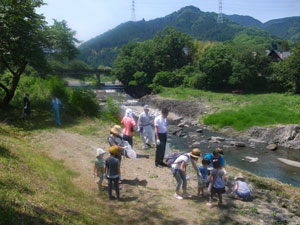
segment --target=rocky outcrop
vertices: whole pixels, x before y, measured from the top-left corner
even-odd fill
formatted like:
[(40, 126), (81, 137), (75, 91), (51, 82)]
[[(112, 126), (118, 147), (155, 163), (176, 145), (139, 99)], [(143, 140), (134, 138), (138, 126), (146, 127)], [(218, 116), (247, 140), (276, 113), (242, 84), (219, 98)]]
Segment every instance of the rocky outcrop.
[(257, 140), (263, 141), (269, 144), (276, 144), (279, 146), (288, 147), (286, 148), (300, 149), (300, 124), (290, 124), (292, 125), (279, 126), (275, 128), (271, 128), (253, 127), (248, 130), (248, 135), (252, 138), (256, 139)]
[[(179, 100), (164, 98), (160, 97), (156, 95), (150, 95), (140, 98), (139, 101), (140, 103), (149, 105), (154, 108), (160, 109), (164, 108), (168, 108), (169, 110), (170, 111), (184, 117), (186, 119), (194, 119), (196, 122), (201, 114), (206, 114), (209, 110), (208, 106), (202, 104), (198, 101)], [(184, 124), (181, 125), (184, 126)]]

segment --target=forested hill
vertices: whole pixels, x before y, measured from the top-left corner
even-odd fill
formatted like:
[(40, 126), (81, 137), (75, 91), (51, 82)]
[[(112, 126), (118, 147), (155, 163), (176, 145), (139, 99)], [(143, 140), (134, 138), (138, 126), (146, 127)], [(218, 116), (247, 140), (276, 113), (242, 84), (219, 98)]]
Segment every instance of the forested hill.
[(255, 25), (260, 23), (252, 18), (254, 24), (254, 28), (247, 27), (249, 24), (240, 25), (238, 20), (234, 22), (228, 17), (224, 17), (224, 24), (217, 24), (217, 14), (210, 12), (203, 12), (199, 9), (193, 6), (187, 6), (165, 17), (147, 21), (143, 20), (136, 22), (128, 22), (121, 24), (115, 28), (88, 41), (79, 46), (81, 53), (80, 58), (90, 65), (94, 67), (101, 65), (111, 66), (121, 47), (131, 41), (143, 41), (152, 39), (157, 32), (163, 30), (166, 26), (171, 26), (175, 27), (177, 31), (186, 33), (199, 40), (220, 41), (233, 40), (237, 34), (244, 33), (248, 35), (270, 37), (269, 33), (260, 29)]
[(226, 16), (227, 18), (228, 19), (236, 23), (244, 26), (248, 26), (260, 28), (268, 32), (273, 35), (275, 35), (280, 38), (285, 40), (298, 41), (300, 40), (300, 17), (291, 17), (271, 20), (264, 23), (260, 22), (260, 21), (253, 18), (254, 17), (247, 16), (233, 15), (229, 15), (231, 16)]

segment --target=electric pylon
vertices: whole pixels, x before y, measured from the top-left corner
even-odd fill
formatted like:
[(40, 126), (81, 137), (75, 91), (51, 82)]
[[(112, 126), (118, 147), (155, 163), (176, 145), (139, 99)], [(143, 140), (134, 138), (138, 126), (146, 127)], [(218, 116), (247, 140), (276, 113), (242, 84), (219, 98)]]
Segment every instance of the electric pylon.
[(223, 23), (222, 7), (222, 0), (219, 0), (219, 13), (217, 19), (217, 23)]
[(131, 11), (132, 9), (131, 15), (131, 19), (132, 21), (136, 21), (135, 10), (135, 0), (132, 0)]

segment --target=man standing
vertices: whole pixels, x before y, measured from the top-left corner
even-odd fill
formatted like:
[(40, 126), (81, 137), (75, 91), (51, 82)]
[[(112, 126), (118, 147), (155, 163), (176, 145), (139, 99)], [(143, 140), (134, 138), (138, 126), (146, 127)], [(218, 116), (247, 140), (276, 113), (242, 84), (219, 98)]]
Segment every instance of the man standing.
[(51, 103), (53, 109), (54, 117), (55, 121), (57, 125), (61, 126), (60, 115), (60, 107), (62, 103), (61, 103), (60, 99), (59, 99), (55, 96), (53, 96)]
[(23, 120), (26, 116), (26, 115), (30, 116), (31, 114), (31, 107), (30, 102), (29, 93), (26, 93), (25, 97), (24, 98), (24, 105), (22, 113), (22, 118)]
[(169, 112), (168, 109), (164, 108), (161, 112), (161, 115), (156, 117), (154, 121), (155, 130), (156, 142), (156, 151), (155, 166), (167, 166), (163, 161), (167, 139), (167, 117)]
[(149, 115), (150, 106), (146, 105), (144, 107), (144, 112), (140, 114), (139, 118), (138, 119), (138, 126), (143, 143), (143, 149), (147, 149), (147, 148), (151, 147), (151, 144), (154, 144), (154, 134), (152, 126), (153, 122), (153, 118)]

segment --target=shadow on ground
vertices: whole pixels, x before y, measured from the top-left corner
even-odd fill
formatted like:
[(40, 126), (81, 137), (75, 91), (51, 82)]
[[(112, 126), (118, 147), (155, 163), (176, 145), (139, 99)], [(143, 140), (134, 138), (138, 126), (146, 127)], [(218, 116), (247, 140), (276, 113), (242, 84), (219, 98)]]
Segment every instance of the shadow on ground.
[(126, 184), (134, 186), (141, 186), (146, 187), (147, 185), (147, 180), (140, 180), (137, 178), (136, 178), (133, 180), (123, 179), (122, 182), (122, 184)]
[[(18, 109), (11, 107), (3, 109), (0, 109), (0, 122), (3, 122), (11, 126), (15, 127), (20, 128), (26, 131), (41, 130), (56, 128), (60, 127), (55, 123), (53, 115), (52, 110), (47, 111), (45, 110), (32, 110), (32, 113), (30, 118), (29, 116), (24, 119), (21, 118), (21, 114)], [(61, 115), (62, 127), (65, 128), (78, 124), (76, 118), (70, 115), (68, 115), (64, 112), (62, 111)]]

